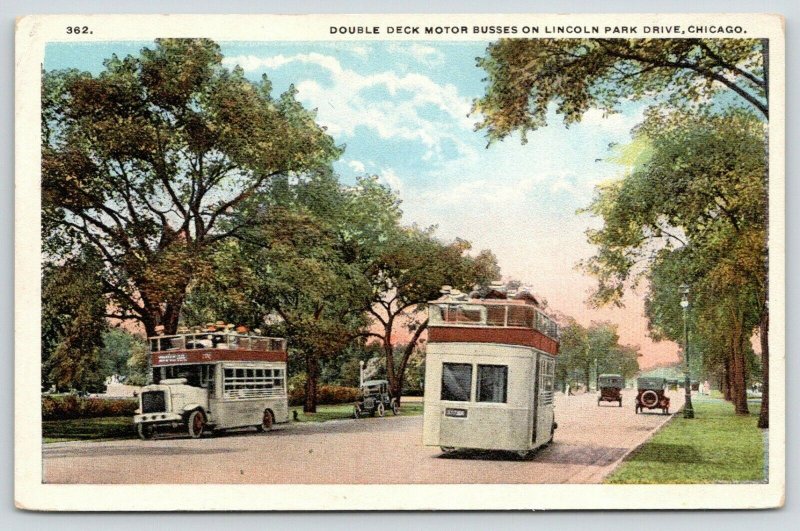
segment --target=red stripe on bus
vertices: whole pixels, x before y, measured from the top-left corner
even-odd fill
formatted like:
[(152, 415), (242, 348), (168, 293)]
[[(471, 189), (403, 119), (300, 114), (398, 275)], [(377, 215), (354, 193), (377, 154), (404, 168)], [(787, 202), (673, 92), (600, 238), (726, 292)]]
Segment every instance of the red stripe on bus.
[(428, 341), (445, 343), (454, 342), (489, 343), (526, 346), (535, 348), (553, 355), (558, 353), (559, 346), (558, 342), (535, 330), (519, 328), (485, 328), (436, 326), (428, 328)]
[(159, 366), (192, 363), (209, 363), (223, 361), (251, 361), (274, 362), (287, 362), (287, 352), (281, 351), (227, 350), (223, 349), (192, 349), (188, 350), (175, 350), (156, 352), (152, 353), (152, 366)]

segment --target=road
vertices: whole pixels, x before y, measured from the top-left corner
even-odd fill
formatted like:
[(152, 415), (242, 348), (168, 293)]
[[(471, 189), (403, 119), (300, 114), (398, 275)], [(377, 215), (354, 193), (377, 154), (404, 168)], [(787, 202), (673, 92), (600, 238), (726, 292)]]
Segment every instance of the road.
[[(421, 446), (422, 417), (390, 417), (286, 425), (265, 434), (242, 432), (202, 438), (198, 440), (175, 437), (148, 441), (128, 440), (101, 442), (75, 442), (45, 444), (43, 452), (44, 483), (304, 483), (333, 484), (364, 483), (599, 483), (627, 453), (649, 438), (670, 417), (654, 413), (635, 415), (633, 403), (635, 391), (626, 390), (622, 408), (610, 405), (597, 407), (595, 394), (566, 397), (559, 393), (556, 398), (556, 417), (559, 425), (553, 444), (525, 460), (499, 452), (463, 453), (443, 457), (438, 448)], [(673, 412), (682, 407), (683, 399), (679, 393), (670, 393)]]

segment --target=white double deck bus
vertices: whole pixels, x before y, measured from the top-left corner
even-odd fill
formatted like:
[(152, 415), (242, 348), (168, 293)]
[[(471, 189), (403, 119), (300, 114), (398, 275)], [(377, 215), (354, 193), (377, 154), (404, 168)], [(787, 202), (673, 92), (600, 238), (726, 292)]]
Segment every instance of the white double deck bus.
[(262, 431), (269, 431), (275, 423), (288, 423), (288, 400), (286, 380), (287, 356), (285, 339), (224, 333), (204, 333), (149, 337), (153, 383), (140, 390), (139, 408), (133, 420), (141, 439), (149, 439), (159, 430), (184, 430), (191, 438), (197, 438), (207, 431), (253, 426)]
[(503, 291), (493, 290), (482, 299), (446, 291), (443, 297), (430, 303), (425, 385), (423, 443), (428, 446), (438, 446), (445, 454), (460, 449), (478, 449), (511, 451), (527, 457), (534, 450), (552, 441), (556, 424), (554, 420), (554, 387), (555, 365), (559, 345), (557, 324), (541, 311), (535, 298), (526, 292), (509, 299)]

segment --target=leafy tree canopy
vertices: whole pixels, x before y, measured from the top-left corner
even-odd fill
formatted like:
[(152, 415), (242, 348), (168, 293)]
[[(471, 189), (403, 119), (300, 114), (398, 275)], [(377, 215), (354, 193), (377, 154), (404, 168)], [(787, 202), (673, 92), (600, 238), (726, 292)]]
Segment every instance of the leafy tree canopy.
[(164, 324), (168, 332), (174, 332), (186, 290), (199, 264), (208, 257), (214, 246), (249, 225), (249, 219), (239, 217), (239, 224), (225, 223), (237, 207), (260, 191), (272, 177), (301, 174), (326, 166), (341, 153), (313, 115), (296, 101), (294, 88), (274, 99), (267, 77), (255, 84), (247, 80), (240, 69), (226, 70), (217, 43), (204, 39), (160, 39), (153, 48), (144, 48), (139, 56), (109, 58), (99, 76), (73, 71), (44, 72), (42, 93), (43, 151), (43, 234), (46, 255), (56, 260), (80, 246), (90, 246), (103, 258), (103, 289), (118, 309), (112, 316), (139, 319), (151, 335), (156, 324)]
[(483, 116), (476, 128), (485, 130), (490, 141), (501, 140), (516, 131), (524, 134), (545, 125), (548, 108), (552, 102), (567, 124), (578, 122), (588, 109), (598, 108), (612, 113), (622, 100), (651, 98), (667, 103), (671, 109), (705, 106), (717, 95), (726, 92), (734, 94), (737, 101), (768, 118), (766, 45), (764, 41), (749, 39), (502, 39), (488, 46), (486, 56), (477, 59), (477, 64), (487, 72), (485, 95), (474, 102), (473, 111)]

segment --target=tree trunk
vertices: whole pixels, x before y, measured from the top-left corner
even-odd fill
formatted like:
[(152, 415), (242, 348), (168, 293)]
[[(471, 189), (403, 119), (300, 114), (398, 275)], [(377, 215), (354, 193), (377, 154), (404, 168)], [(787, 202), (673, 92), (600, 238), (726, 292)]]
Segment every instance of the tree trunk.
[(585, 392), (589, 392), (590, 391), (591, 369), (591, 364), (589, 364), (584, 367), (584, 378)]
[(762, 384), (762, 399), (760, 413), (758, 423), (758, 427), (764, 429), (769, 428), (769, 346), (768, 342), (769, 320), (769, 314), (767, 309), (765, 309), (759, 327), (760, 342), (762, 352), (761, 357), (763, 381)]
[(732, 341), (732, 375), (733, 399), (736, 415), (745, 415), (749, 414), (747, 402), (746, 375), (745, 351), (744, 344), (745, 340), (740, 319), (734, 325), (734, 329)]
[(732, 401), (731, 378), (731, 361), (729, 355), (726, 355), (723, 361), (722, 386), (722, 390), (723, 396), (726, 401)]
[(304, 402), (303, 409), (304, 413), (316, 413), (317, 405), (317, 393), (319, 373), (319, 361), (315, 355), (311, 354), (306, 354), (306, 363), (307, 377), (304, 390)]

